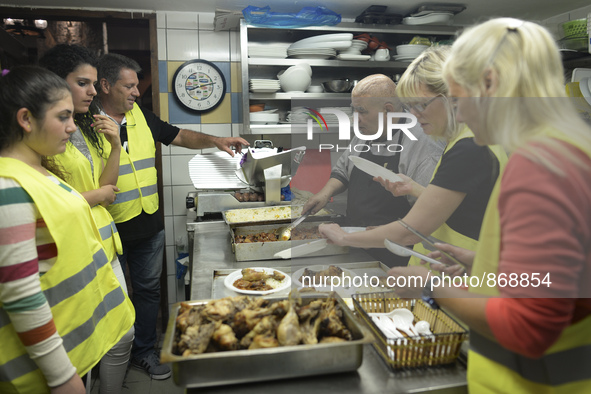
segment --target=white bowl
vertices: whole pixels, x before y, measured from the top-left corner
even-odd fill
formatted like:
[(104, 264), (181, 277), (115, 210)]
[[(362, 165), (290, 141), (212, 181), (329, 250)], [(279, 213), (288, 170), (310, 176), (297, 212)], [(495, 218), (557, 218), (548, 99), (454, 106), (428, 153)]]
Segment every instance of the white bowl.
[(324, 90), (322, 86), (320, 85), (311, 85), (307, 90), (307, 92), (312, 93), (320, 93), (324, 92)]
[(312, 76), (312, 71), (311, 66), (307, 63), (301, 63), (291, 67), (298, 67), (303, 69), (307, 72), (309, 76)]
[(277, 74), (282, 90), (286, 92), (303, 92), (307, 90), (311, 83), (311, 78), (306, 69), (305, 68), (292, 66), (286, 70), (282, 70)]
[(429, 47), (428, 45), (416, 44), (410, 44), (408, 45), (400, 45), (396, 47), (397, 54), (403, 56), (416, 57)]
[(277, 124), (279, 121), (279, 114), (277, 113), (269, 113), (253, 112), (249, 114), (250, 122), (252, 124)]
[(280, 82), (287, 79), (299, 79), (303, 80), (308, 79), (312, 79), (306, 68), (293, 66), (285, 70), (281, 70), (277, 75)]

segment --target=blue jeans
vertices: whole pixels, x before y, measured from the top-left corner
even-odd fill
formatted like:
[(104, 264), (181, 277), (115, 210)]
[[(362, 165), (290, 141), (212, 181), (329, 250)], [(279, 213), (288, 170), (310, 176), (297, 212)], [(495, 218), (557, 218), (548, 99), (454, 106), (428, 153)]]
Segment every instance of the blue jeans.
[(128, 265), (132, 292), (132, 301), (136, 311), (135, 336), (132, 352), (132, 358), (141, 358), (153, 350), (157, 339), (156, 327), (160, 301), (160, 275), (161, 277), (165, 236), (164, 229), (151, 238), (138, 241), (123, 243), (123, 254), (118, 256), (124, 273)]

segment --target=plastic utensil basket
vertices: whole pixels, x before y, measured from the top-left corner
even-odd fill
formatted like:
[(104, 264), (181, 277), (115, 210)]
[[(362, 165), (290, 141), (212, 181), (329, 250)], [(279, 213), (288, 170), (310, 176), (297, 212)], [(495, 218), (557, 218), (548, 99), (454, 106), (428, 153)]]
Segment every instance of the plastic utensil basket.
[(572, 38), (583, 37), (587, 36), (587, 18), (582, 18), (584, 19), (579, 19), (566, 22), (562, 23), (562, 28), (564, 32), (564, 38)]
[[(468, 332), (442, 310), (433, 310), (421, 300), (407, 299), (398, 298), (393, 292), (382, 293), (352, 294), (355, 309), (358, 314), (371, 329), (377, 340), (372, 345), (383, 359), (388, 367), (393, 371), (402, 369), (443, 365), (454, 363), (460, 354), (462, 344), (468, 337)], [(415, 318), (415, 322), (422, 320), (429, 322), (433, 336), (418, 336), (409, 337), (405, 335), (405, 339), (389, 338), (375, 325), (369, 313), (388, 313), (398, 308), (405, 308), (411, 311)]]

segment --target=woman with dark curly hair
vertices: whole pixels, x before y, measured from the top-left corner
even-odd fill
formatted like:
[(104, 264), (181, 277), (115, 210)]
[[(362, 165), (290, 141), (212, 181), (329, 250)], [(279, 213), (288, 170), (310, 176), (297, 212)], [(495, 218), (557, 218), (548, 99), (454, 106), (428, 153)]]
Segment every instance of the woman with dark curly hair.
[[(119, 234), (111, 216), (105, 207), (115, 200), (116, 185), (118, 177), (121, 146), (118, 127), (113, 121), (104, 115), (92, 114), (89, 110), (96, 92), (95, 85), (97, 81), (96, 57), (87, 48), (74, 45), (60, 44), (46, 52), (39, 63), (65, 80), (71, 89), (74, 106), (74, 117), (77, 129), (70, 137), (65, 152), (52, 157), (63, 169), (64, 180), (81, 193), (91, 206), (108, 258), (123, 289), (127, 291), (124, 276), (117, 254), (122, 252)], [(128, 333), (101, 362), (101, 393), (115, 393), (120, 391), (130, 354), (134, 331), (133, 327)], [(111, 145), (110, 153), (107, 158), (103, 148), (107, 144)]]

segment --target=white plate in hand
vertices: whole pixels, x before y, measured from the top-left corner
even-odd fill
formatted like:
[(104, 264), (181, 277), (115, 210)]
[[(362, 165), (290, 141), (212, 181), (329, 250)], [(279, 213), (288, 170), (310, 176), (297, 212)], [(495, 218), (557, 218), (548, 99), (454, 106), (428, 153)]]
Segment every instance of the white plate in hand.
[(274, 286), (274, 288), (270, 290), (263, 291), (247, 290), (237, 288), (233, 285), (236, 280), (242, 278), (242, 270), (237, 270), (228, 275), (224, 281), (225, 287), (233, 291), (244, 294), (255, 295), (263, 295), (270, 294), (289, 288), (291, 285), (291, 277), (283, 272), (272, 268), (254, 267), (253, 270), (266, 273), (272, 275), (275, 270), (286, 277), (281, 282), (273, 281), (277, 282), (277, 286), (275, 287), (273, 282), (267, 282), (269, 285)]
[[(313, 240), (297, 246), (283, 250), (274, 254), (275, 258), (287, 259), (300, 257), (319, 251), (327, 246), (327, 239), (319, 239), (317, 240)], [(291, 242), (296, 242), (295, 240)]]
[(386, 239), (384, 242), (385, 247), (391, 252), (399, 256), (407, 257), (408, 256), (414, 256), (420, 259), (432, 264), (447, 265), (440, 261), (436, 260), (407, 247)]
[(366, 227), (344, 227), (340, 228), (345, 232), (348, 233), (353, 233), (366, 231)]
[(349, 156), (349, 158), (357, 168), (366, 173), (374, 177), (380, 177), (391, 182), (403, 182), (403, 179), (391, 171), (368, 160), (361, 158), (357, 156)]

